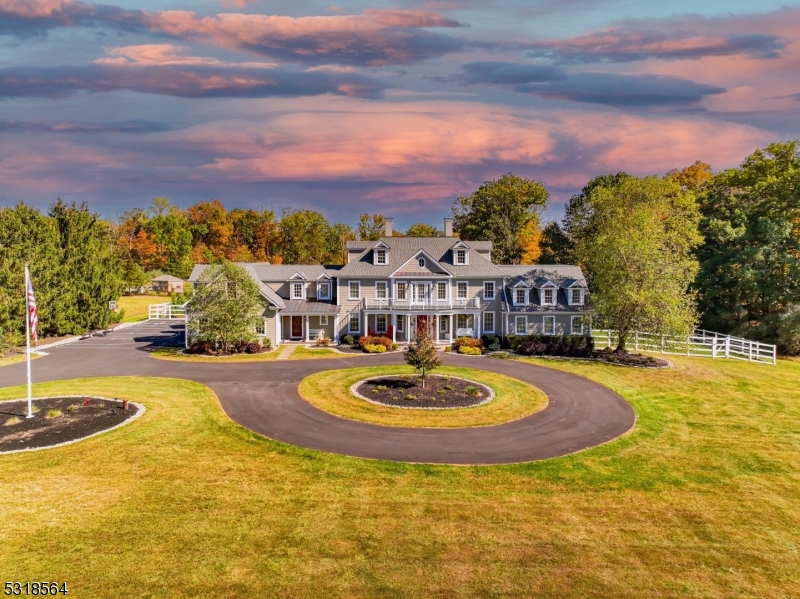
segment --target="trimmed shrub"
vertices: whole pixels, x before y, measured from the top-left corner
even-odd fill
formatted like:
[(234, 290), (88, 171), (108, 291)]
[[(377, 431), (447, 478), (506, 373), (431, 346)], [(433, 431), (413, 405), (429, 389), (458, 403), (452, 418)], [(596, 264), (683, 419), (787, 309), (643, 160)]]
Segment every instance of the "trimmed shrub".
[(353, 336), (348, 334), (342, 338), (342, 344), (351, 346), (355, 343)]
[(271, 339), (267, 337), (266, 337), (262, 339), (262, 347), (265, 348), (271, 348)]
[(461, 347), (482, 348), (483, 342), (479, 339), (467, 337), (458, 337), (452, 344), (452, 349), (457, 352)]
[(487, 349), (488, 351), (493, 352), (500, 351), (501, 347), (500, 343), (493, 343), (489, 345), (488, 344)]
[(247, 351), (249, 344), (249, 342), (245, 340), (240, 340), (235, 343), (233, 347), (233, 351), (237, 353), (243, 353)]
[(381, 336), (377, 337), (366, 336), (359, 338), (358, 343), (362, 349), (366, 349), (367, 345), (380, 345), (384, 346), (385, 350), (393, 349), (392, 348), (393, 343), (391, 339), (386, 337)]
[(251, 354), (255, 354), (260, 352), (262, 348), (261, 344), (259, 342), (255, 341), (254, 342), (250, 342), (247, 346), (246, 351), (246, 353)]
[(486, 335), (484, 334), (481, 338), (484, 348), (494, 344), (500, 345), (501, 341), (499, 337), (494, 335)]
[(187, 353), (192, 354), (209, 354), (214, 351), (214, 347), (212, 343), (205, 340), (201, 340), (193, 343), (187, 351)]
[(470, 355), (481, 355), (482, 351), (479, 347), (461, 346), (457, 350), (459, 354)]
[(364, 350), (368, 353), (383, 353), (387, 351), (386, 346), (378, 344), (369, 344), (364, 347)]
[(592, 338), (587, 336), (528, 336), (516, 338), (512, 346), (520, 355), (531, 356), (541, 356), (545, 355), (567, 357), (591, 357), (594, 349), (594, 343)]

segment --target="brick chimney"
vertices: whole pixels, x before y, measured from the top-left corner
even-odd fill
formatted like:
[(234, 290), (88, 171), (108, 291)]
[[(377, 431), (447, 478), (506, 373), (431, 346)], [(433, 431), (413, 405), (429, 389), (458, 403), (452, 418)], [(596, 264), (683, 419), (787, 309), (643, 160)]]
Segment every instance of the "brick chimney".
[(384, 236), (387, 237), (392, 237), (393, 235), (393, 218), (385, 218), (385, 229)]
[(453, 237), (453, 218), (444, 218), (444, 237)]

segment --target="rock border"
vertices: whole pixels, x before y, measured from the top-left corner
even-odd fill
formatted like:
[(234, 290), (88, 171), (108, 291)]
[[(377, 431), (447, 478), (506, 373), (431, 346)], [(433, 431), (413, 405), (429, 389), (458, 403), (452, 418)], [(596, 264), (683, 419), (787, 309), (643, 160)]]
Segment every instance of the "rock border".
[[(137, 413), (130, 418), (110, 428), (82, 437), (61, 443), (47, 446), (6, 451), (0, 451), (0, 455), (7, 455), (26, 452), (30, 452), (51, 449), (70, 445), (114, 430), (133, 422), (146, 412), (146, 407), (141, 403), (129, 401), (129, 404), (134, 405), (138, 408)], [(62, 398), (85, 398), (115, 402), (122, 401), (118, 398), (113, 398), (82, 394), (80, 395), (58, 395), (32, 398), (33, 401)], [(23, 398), (17, 398), (0, 401), (0, 404), (4, 402), (23, 401), (27, 401), (27, 397)]]
[(433, 377), (457, 379), (480, 386), (488, 391), (488, 397), (480, 402), (469, 406), (437, 407), (395, 406), (375, 401), (357, 392), (356, 388), (366, 381), (405, 376), (400, 374), (391, 374), (368, 377), (355, 382), (349, 389), (351, 395), (375, 405), (391, 408), (401, 409), (422, 410), (460, 410), (473, 408), (481, 406), (493, 400), (496, 395), (495, 391), (488, 385), (467, 378), (454, 376), (435, 374), (427, 375)]

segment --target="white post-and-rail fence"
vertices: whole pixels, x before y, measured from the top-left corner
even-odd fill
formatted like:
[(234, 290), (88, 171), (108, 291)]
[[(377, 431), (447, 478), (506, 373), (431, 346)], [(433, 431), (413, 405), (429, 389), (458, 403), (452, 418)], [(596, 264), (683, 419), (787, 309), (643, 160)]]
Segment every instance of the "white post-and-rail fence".
[(184, 319), (186, 314), (186, 309), (182, 306), (169, 303), (164, 303), (160, 304), (149, 304), (148, 319)]
[[(777, 346), (705, 330), (697, 329), (691, 336), (684, 338), (640, 332), (631, 333), (626, 342), (627, 347), (638, 350), (668, 354), (716, 358), (729, 358), (776, 365)], [(592, 335), (596, 347), (616, 347), (619, 339), (616, 331), (605, 329), (592, 329)]]

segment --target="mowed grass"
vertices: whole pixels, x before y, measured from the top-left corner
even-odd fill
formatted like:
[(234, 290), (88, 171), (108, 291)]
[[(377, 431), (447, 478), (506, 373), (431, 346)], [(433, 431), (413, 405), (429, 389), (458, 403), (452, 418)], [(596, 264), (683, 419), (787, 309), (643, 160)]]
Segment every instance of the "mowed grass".
[[(36, 394), (90, 393), (144, 401), (149, 411), (133, 424), (66, 448), (0, 457), (0, 562), (6, 580), (66, 580), (74, 597), (623, 597), (786, 598), (800, 596), (800, 363), (784, 361), (773, 367), (731, 361), (675, 358), (676, 369), (644, 371), (597, 364), (543, 362), (599, 381), (624, 394), (639, 414), (635, 429), (616, 441), (559, 459), (504, 467), (465, 467), (410, 465), (349, 458), (288, 446), (252, 434), (228, 420), (211, 391), (196, 383), (164, 379), (106, 378), (36, 385)], [(2, 398), (24, 397), (24, 387), (0, 390)]]
[[(444, 428), (488, 426), (522, 418), (542, 409), (547, 405), (547, 397), (542, 391), (524, 382), (498, 374), (473, 369), (449, 367), (437, 368), (435, 374), (465, 378), (485, 384), (495, 391), (496, 396), (489, 403), (469, 408), (445, 410), (408, 409), (380, 406), (356, 397), (350, 393), (350, 387), (358, 381), (375, 376), (390, 374), (413, 374), (414, 370), (408, 366), (376, 366), (325, 371), (305, 378), (299, 386), (300, 396), (320, 409), (344, 418), (363, 421), (386, 426), (399, 426), (433, 428)], [(413, 409), (413, 400), (407, 403)]]
[(149, 305), (170, 302), (170, 296), (140, 295), (135, 295), (131, 296), (121, 296), (117, 303), (118, 310), (125, 310), (125, 315), (121, 322), (126, 323), (147, 320), (149, 315)]
[[(4, 357), (0, 357), (0, 367), (26, 361), (26, 354), (15, 354)], [(31, 359), (33, 360), (44, 356), (36, 354), (31, 354)]]
[(212, 364), (237, 363), (246, 362), (257, 362), (275, 360), (280, 352), (280, 349), (256, 354), (239, 354), (228, 356), (212, 356), (194, 355), (181, 353), (181, 349), (171, 348), (163, 348), (150, 352), (150, 356), (157, 359), (173, 361), (190, 362), (198, 362)]
[(330, 348), (311, 348), (301, 345), (297, 345), (288, 360), (294, 360), (311, 359), (347, 357), (347, 354), (342, 353)]

